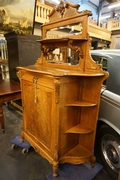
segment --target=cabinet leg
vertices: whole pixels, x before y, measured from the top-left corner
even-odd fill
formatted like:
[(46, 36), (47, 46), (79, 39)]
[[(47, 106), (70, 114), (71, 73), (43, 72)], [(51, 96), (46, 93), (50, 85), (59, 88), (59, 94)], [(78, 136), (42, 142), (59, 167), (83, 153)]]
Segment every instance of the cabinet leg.
[(58, 171), (58, 163), (53, 163), (53, 176), (56, 177), (58, 176), (57, 169)]

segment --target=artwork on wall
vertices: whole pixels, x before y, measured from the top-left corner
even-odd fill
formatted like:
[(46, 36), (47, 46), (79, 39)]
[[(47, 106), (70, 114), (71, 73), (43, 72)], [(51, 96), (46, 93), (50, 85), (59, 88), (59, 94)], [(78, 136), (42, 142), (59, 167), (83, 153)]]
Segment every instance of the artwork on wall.
[(35, 14), (36, 0), (3, 0), (5, 1), (0, 1), (0, 34), (3, 34), (14, 31), (18, 34), (31, 34), (33, 33), (34, 23)]

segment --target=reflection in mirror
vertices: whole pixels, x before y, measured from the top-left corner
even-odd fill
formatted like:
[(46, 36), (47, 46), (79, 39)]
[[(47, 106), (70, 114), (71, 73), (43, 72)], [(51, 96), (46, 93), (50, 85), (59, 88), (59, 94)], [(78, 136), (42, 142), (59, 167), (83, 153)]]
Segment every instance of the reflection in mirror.
[(83, 28), (81, 23), (77, 24), (73, 24), (56, 28), (48, 30), (46, 36), (46, 38), (58, 38), (74, 35), (78, 35), (82, 34), (82, 32)]
[(61, 47), (63, 48), (55, 48), (47, 52), (46, 59), (47, 63), (61, 64), (70, 65), (77, 65), (79, 63), (80, 59), (79, 53), (74, 51), (69, 48), (65, 48)]

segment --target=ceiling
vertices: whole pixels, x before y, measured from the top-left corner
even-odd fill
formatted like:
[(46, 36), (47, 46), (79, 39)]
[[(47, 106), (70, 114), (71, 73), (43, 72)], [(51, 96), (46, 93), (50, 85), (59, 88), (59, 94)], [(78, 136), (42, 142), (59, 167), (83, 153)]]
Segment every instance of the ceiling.
[[(95, 5), (97, 9), (97, 13), (99, 13), (101, 17), (101, 19), (104, 19), (105, 17), (109, 18), (113, 18), (113, 13), (116, 17), (119, 13), (120, 15), (120, 0), (86, 0), (86, 3), (89, 3), (91, 5)], [(83, 2), (83, 1), (85, 2), (84, 0), (80, 1)]]
[[(118, 14), (120, 14), (120, 0), (63, 0), (64, 1), (71, 2), (69, 3), (76, 4), (80, 4), (82, 7), (82, 4), (85, 5), (85, 3), (91, 6), (97, 10), (97, 13), (100, 13), (101, 17), (111, 17), (111, 16), (113, 12), (117, 15)], [(54, 4), (58, 4), (56, 3), (62, 0), (50, 0), (48, 1), (51, 2), (49, 1), (53, 2)], [(114, 7), (110, 9), (108, 7), (111, 5), (116, 5), (117, 3), (117, 7)]]

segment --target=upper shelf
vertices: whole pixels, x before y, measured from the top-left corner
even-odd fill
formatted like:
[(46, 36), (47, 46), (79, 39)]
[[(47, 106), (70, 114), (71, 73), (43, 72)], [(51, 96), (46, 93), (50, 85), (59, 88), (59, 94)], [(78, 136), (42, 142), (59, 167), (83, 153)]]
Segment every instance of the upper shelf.
[(37, 40), (37, 42), (40, 42), (42, 44), (47, 44), (53, 42), (58, 42), (56, 43), (63, 42), (64, 43), (69, 41), (70, 40), (81, 41), (79, 40), (84, 41), (89, 40), (86, 38), (78, 38), (78, 35), (75, 35), (73, 36), (68, 37), (64, 36), (66, 37), (56, 38), (46, 38), (41, 40)]

